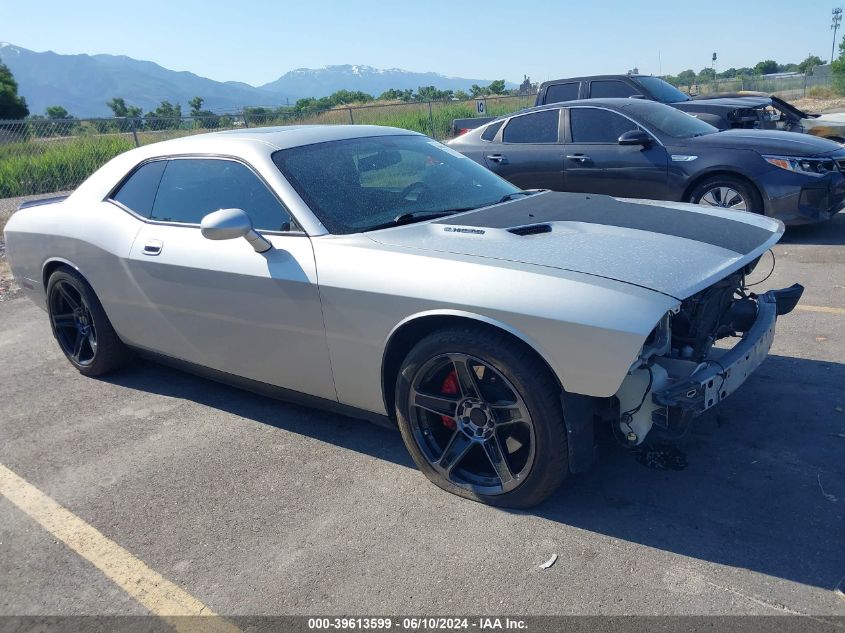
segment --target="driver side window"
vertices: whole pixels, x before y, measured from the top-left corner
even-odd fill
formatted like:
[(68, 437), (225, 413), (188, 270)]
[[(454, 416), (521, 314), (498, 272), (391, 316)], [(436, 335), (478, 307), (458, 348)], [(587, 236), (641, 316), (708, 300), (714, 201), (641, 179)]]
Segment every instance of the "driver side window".
[(292, 224), (291, 217), (276, 197), (253, 171), (242, 163), (227, 159), (182, 158), (169, 160), (160, 181), (150, 217), (155, 220), (197, 225), (207, 213), (226, 208), (240, 208), (249, 215), (255, 229), (270, 231), (290, 231)]
[(633, 130), (640, 129), (637, 125), (628, 119), (614, 112), (594, 107), (572, 107), (569, 112), (572, 143), (591, 143), (616, 144), (619, 138), (623, 133)]

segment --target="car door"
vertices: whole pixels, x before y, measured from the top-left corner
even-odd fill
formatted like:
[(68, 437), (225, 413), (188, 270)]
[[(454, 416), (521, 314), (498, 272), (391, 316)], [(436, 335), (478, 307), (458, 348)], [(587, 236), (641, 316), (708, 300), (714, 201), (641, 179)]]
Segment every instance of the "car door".
[[(134, 345), (215, 370), (325, 398), (336, 399), (331, 372), (318, 290), (315, 261), (310, 238), (298, 231), (294, 220), (262, 179), (246, 164), (232, 158), (182, 157), (166, 160), (149, 217), (134, 241), (127, 264), (132, 285), (136, 317), (125, 334)], [(203, 215), (222, 208), (240, 208), (249, 214), (254, 226), (275, 248), (259, 254), (243, 239), (212, 241), (202, 237), (199, 225)]]
[(515, 116), (508, 119), (503, 128), (497, 135), (498, 141), (491, 142), (485, 151), (485, 166), (522, 189), (542, 188), (560, 190), (563, 185), (563, 157), (562, 146), (559, 142), (560, 124), (560, 109), (554, 108)]
[(597, 106), (572, 106), (567, 111), (567, 133), (565, 137), (564, 183), (566, 191), (594, 193), (637, 198), (666, 199), (669, 194), (668, 175), (668, 154), (662, 144), (654, 136), (650, 145), (619, 145), (618, 139), (623, 133), (641, 128), (632, 120), (616, 112)]

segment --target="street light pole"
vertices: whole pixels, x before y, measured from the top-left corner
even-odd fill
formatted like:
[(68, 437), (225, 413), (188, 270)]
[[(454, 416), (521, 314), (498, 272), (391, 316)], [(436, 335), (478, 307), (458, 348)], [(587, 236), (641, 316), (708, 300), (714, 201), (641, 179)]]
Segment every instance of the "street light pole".
[(843, 8), (838, 7), (832, 9), (832, 16), (831, 27), (830, 27), (833, 31), (833, 38), (831, 52), (830, 62), (832, 63), (834, 59), (834, 53), (836, 41), (836, 34), (842, 19)]

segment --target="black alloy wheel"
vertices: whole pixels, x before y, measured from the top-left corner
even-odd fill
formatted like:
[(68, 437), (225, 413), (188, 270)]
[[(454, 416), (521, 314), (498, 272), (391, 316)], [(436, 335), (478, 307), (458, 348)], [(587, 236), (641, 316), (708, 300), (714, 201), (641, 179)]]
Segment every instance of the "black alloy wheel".
[(567, 439), (561, 403), (561, 387), (547, 366), (530, 347), (493, 328), (467, 326), (438, 330), (422, 338), (408, 353), (400, 369), (396, 384), (396, 417), (405, 444), (418, 467), (436, 485), (457, 495), (496, 506), (520, 508), (535, 505), (550, 495), (568, 475)]
[(131, 358), (132, 354), (116, 333), (93, 289), (79, 273), (69, 267), (63, 266), (52, 272), (47, 285), (47, 307), (52, 331), (64, 355), (79, 372), (88, 376), (96, 376), (108, 373), (125, 365)]

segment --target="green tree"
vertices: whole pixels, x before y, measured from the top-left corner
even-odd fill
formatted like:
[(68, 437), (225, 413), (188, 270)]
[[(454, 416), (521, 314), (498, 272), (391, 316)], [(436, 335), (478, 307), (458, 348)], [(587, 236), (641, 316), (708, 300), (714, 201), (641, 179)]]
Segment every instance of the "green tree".
[(200, 115), (204, 101), (202, 97), (196, 96), (187, 102), (191, 110), (191, 116), (195, 117)]
[(418, 88), (415, 97), (416, 101), (439, 101), (451, 99), (454, 93), (450, 90), (440, 90), (431, 84), (430, 86), (422, 86)]
[(51, 106), (46, 108), (46, 112), (47, 118), (54, 120), (69, 119), (73, 118), (64, 107), (60, 106)]
[(777, 73), (779, 69), (779, 65), (776, 61), (769, 59), (770, 60), (759, 61), (755, 66), (753, 70), (754, 74), (759, 75), (764, 75), (768, 74)]
[(461, 101), (465, 101), (470, 99), (470, 95), (465, 91), (461, 90), (459, 90), (454, 93), (455, 98)]
[(839, 54), (837, 58), (831, 61), (832, 84), (835, 91), (839, 94), (845, 94), (845, 37), (844, 35), (839, 45)]
[(698, 73), (697, 78), (700, 83), (712, 82), (715, 78), (715, 72), (713, 68), (704, 68)]
[(477, 84), (473, 84), (470, 88), (470, 98), (477, 98), (489, 94), (489, 88), (483, 87), (478, 86)]
[(678, 85), (684, 85), (690, 87), (695, 83), (696, 79), (696, 73), (691, 69), (687, 69), (678, 74), (677, 77)]
[(737, 76), (738, 73), (736, 68), (731, 67), (725, 70), (720, 73), (718, 73), (718, 77), (724, 79), (731, 79)]
[(403, 90), (395, 89), (390, 89), (379, 95), (379, 100), (397, 101), (411, 101), (413, 98), (413, 89), (407, 89)]
[(488, 87), (490, 93), (500, 95), (505, 92), (505, 79), (499, 79), (491, 82)]
[(178, 129), (181, 125), (181, 104), (173, 104), (167, 100), (163, 100), (156, 109), (147, 113), (144, 117), (146, 120), (146, 124), (155, 130), (170, 129)]
[(119, 97), (115, 97), (105, 104), (111, 109), (114, 117), (139, 118), (142, 114), (142, 108), (135, 106), (128, 106), (123, 98)]
[(822, 65), (826, 62), (817, 56), (813, 55), (808, 55), (808, 57), (798, 64), (798, 71), (807, 74), (812, 75), (814, 67)]
[(0, 62), (0, 119), (22, 119), (29, 115), (29, 111), (24, 97), (18, 95), (18, 85), (11, 72), (6, 65)]

